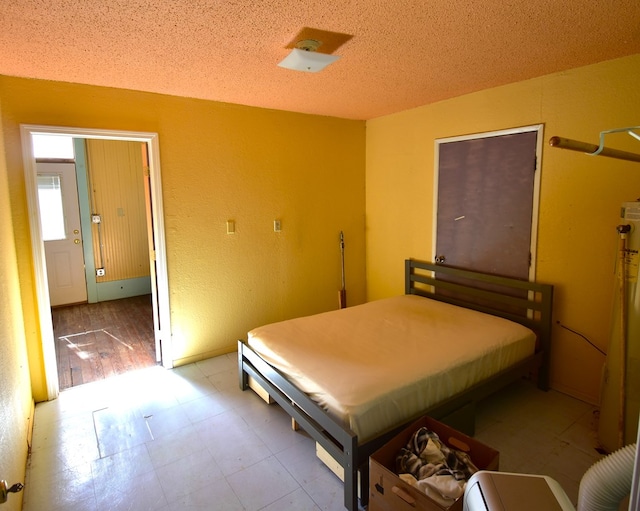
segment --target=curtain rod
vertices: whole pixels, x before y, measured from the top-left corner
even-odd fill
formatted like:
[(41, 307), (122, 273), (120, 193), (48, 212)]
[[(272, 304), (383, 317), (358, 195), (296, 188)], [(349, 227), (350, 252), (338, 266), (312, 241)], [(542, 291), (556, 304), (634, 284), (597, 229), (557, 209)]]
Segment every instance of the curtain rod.
[(637, 126), (632, 128), (626, 128), (601, 132), (601, 144), (599, 145), (582, 142), (555, 136), (550, 138), (549, 143), (552, 147), (556, 147), (585, 153), (594, 156), (599, 155), (629, 161), (640, 162), (640, 154), (604, 147), (604, 135), (610, 133), (625, 131), (635, 138), (639, 138), (638, 135), (631, 130), (639, 128)]

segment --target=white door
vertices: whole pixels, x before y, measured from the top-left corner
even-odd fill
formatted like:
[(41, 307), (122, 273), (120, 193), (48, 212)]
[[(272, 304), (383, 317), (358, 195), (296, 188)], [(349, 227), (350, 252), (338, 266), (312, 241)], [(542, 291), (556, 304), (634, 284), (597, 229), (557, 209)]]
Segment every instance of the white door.
[(87, 298), (86, 282), (77, 189), (75, 163), (37, 163), (37, 183), (42, 232), (44, 244), (50, 300), (52, 306), (86, 302)]

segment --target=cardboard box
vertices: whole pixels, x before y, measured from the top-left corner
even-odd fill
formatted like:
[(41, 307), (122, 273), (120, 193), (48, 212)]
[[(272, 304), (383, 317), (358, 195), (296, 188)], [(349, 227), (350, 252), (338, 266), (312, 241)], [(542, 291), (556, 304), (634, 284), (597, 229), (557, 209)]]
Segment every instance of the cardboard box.
[(369, 460), (370, 473), (369, 484), (369, 511), (413, 511), (417, 510), (440, 511), (463, 511), (463, 497), (459, 498), (450, 508), (444, 508), (419, 489), (415, 488), (401, 480), (395, 472), (395, 462), (398, 452), (403, 448), (418, 429), (424, 426), (438, 434), (440, 440), (450, 447), (466, 452), (478, 469), (498, 471), (499, 461), (499, 452), (452, 428), (429, 417), (423, 417), (405, 429), (372, 455)]

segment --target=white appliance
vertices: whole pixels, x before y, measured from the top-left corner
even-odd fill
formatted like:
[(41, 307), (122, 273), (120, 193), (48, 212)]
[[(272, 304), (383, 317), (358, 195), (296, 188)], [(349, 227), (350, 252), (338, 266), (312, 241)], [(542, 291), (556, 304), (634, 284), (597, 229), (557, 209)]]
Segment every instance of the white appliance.
[(612, 318), (611, 336), (604, 369), (601, 395), (598, 437), (601, 447), (610, 452), (634, 442), (638, 432), (638, 418), (640, 410), (640, 286), (638, 286), (638, 277), (640, 245), (640, 201), (622, 203), (620, 223), (617, 227), (619, 242), (616, 260), (614, 304)]
[(463, 511), (575, 511), (570, 500), (558, 482), (548, 476), (484, 471), (479, 471), (472, 476), (467, 483), (464, 496)]
[[(465, 487), (462, 511), (575, 511), (570, 500), (558, 482), (550, 477), (543, 475), (537, 475), (480, 471), (472, 475)], [(633, 443), (608, 455), (597, 462), (586, 471), (580, 482), (577, 511), (618, 511), (622, 509), (625, 498), (629, 500), (628, 511), (640, 510), (640, 455), (637, 449), (637, 444)]]

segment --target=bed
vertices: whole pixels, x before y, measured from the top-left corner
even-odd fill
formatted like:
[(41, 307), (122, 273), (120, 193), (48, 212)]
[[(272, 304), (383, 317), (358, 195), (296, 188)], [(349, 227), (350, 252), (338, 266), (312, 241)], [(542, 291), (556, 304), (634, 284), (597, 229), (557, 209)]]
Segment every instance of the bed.
[(351, 511), (358, 510), (358, 493), (364, 506), (368, 501), (368, 457), (410, 422), (426, 413), (472, 435), (475, 403), (518, 378), (534, 376), (540, 388), (547, 390), (553, 288), (549, 285), (483, 274), (410, 259), (405, 262), (405, 295), (311, 316), (262, 326), (252, 330), (247, 339), (238, 341), (239, 384), (244, 391), (251, 381), (256, 383), (293, 418), (343, 470), (345, 507)]

